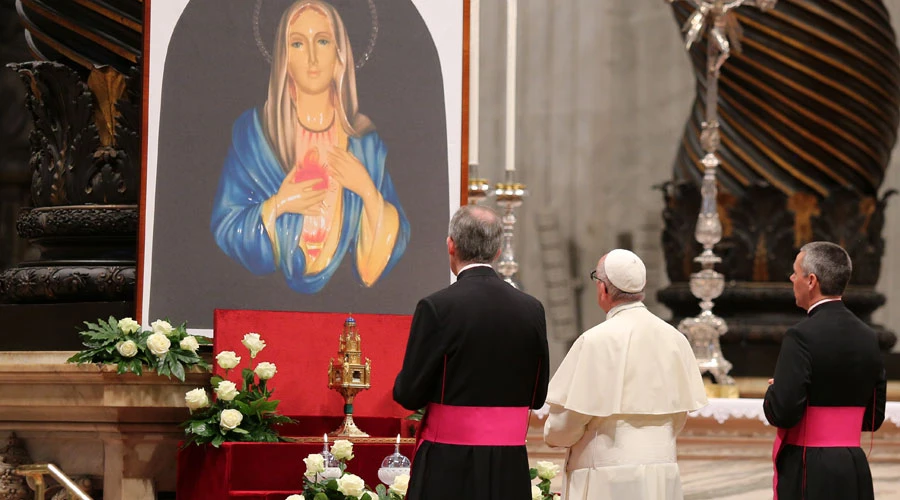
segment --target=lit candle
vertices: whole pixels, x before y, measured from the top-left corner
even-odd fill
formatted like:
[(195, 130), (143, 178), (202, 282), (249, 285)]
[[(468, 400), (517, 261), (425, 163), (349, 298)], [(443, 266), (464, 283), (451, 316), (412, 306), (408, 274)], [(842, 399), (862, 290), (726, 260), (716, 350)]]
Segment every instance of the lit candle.
[(516, 96), (516, 61), (517, 13), (517, 0), (508, 0), (507, 21), (507, 64), (506, 87), (506, 150), (505, 154), (506, 164), (506, 171), (515, 171), (515, 118)]
[(479, 46), (480, 34), (480, 0), (470, 0), (470, 33), (469, 56), (469, 108), (470, 112), (469, 119), (469, 164), (479, 165), (479, 91), (479, 72), (480, 50)]
[(327, 433), (325, 434), (323, 434), (323, 436), (324, 444), (328, 445)]

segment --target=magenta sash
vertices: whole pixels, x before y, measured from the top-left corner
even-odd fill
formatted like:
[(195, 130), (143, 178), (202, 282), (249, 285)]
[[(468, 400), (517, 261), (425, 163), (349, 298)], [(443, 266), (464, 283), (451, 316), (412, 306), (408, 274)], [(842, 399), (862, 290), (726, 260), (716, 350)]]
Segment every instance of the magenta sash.
[(452, 406), (434, 403), (430, 403), (427, 408), (420, 439), (445, 444), (479, 446), (525, 446), (529, 415), (529, 407), (490, 407)]
[(808, 406), (805, 415), (797, 425), (789, 429), (778, 428), (772, 454), (774, 473), (773, 480), (774, 500), (778, 500), (777, 485), (778, 481), (777, 458), (785, 443), (804, 447), (803, 464), (803, 482), (805, 487), (806, 466), (805, 459), (805, 447), (859, 447), (865, 407), (828, 407)]

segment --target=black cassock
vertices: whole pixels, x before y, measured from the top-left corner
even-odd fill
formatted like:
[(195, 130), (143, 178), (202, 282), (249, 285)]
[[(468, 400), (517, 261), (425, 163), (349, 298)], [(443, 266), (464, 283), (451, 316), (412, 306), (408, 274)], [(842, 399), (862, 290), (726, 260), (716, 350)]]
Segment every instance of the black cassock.
[[(860, 431), (876, 431), (883, 422), (886, 399), (886, 376), (875, 332), (849, 311), (841, 301), (821, 303), (810, 312), (809, 317), (787, 331), (778, 358), (773, 383), (765, 393), (764, 410), (769, 423), (781, 429), (789, 429), (801, 422), (810, 407), (824, 407), (826, 412), (837, 407), (864, 407)], [(819, 447), (784, 444), (776, 459), (778, 500), (827, 500), (874, 500), (872, 479), (865, 452), (860, 446), (836, 447)]]
[[(506, 284), (490, 267), (474, 267), (461, 272), (456, 283), (420, 301), (415, 312), (402, 369), (394, 383), (393, 398), (406, 409), (415, 410), (434, 403), (458, 407), (521, 407), (540, 408), (545, 401), (549, 376), (549, 360), (544, 311), (540, 301)], [(530, 500), (531, 485), (525, 446), (454, 445), (424, 440), (414, 456), (407, 500)], [(521, 423), (522, 443), (527, 430), (526, 416)]]

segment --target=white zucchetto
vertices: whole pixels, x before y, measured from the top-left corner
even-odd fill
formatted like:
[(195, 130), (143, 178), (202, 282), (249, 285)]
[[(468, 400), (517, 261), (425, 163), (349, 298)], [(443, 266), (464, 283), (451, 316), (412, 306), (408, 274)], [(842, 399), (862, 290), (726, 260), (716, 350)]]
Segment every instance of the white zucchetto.
[(646, 283), (646, 269), (644, 264), (638, 256), (630, 251), (622, 249), (614, 249), (607, 254), (604, 260), (604, 269), (607, 277), (611, 284), (620, 290), (627, 293), (638, 293), (644, 290)]

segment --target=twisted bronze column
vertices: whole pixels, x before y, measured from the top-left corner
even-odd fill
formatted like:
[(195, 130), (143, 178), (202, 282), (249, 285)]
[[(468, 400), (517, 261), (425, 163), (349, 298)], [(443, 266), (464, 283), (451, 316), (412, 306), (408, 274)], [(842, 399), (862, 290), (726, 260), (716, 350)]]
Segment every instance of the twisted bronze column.
[[(717, 208), (723, 225), (723, 238), (715, 250), (724, 259), (719, 269), (731, 280), (716, 304), (718, 312), (729, 320), (730, 330), (722, 342), (778, 344), (785, 327), (803, 313), (795, 306), (787, 277), (798, 248), (810, 240), (829, 240), (845, 246), (854, 262), (854, 272), (845, 302), (866, 320), (885, 298), (874, 291), (885, 243), (881, 235), (886, 200), (892, 191), (878, 198), (900, 121), (900, 58), (886, 8), (880, 0), (853, 2), (842, 0), (780, 0), (775, 8), (764, 13), (754, 8), (735, 8), (729, 29), (737, 35), (729, 62), (720, 69), (718, 106), (720, 135)], [(674, 179), (664, 187), (666, 225), (663, 236), (668, 276), (673, 285), (660, 293), (660, 299), (672, 308), (677, 318), (697, 314), (686, 285), (693, 268), (692, 258), (701, 250), (693, 237), (700, 200), (699, 187), (703, 173), (700, 160), (705, 153), (700, 137), (705, 114), (706, 38), (697, 41), (689, 52), (697, 83), (697, 93), (674, 164)], [(674, 18), (681, 27), (694, 12), (688, 1), (679, 0), (672, 3)], [(896, 340), (895, 335), (879, 327), (882, 347), (888, 349)]]

